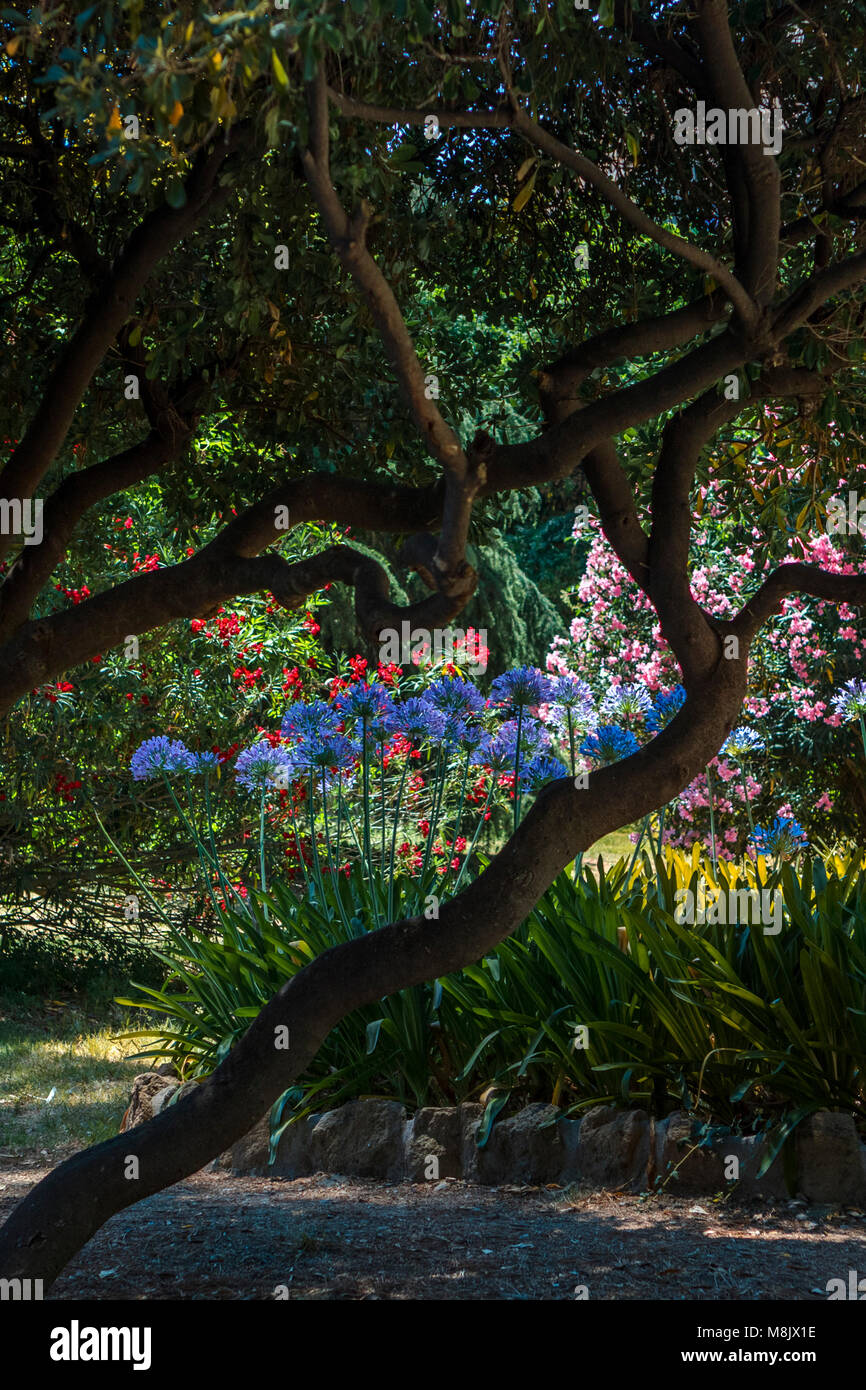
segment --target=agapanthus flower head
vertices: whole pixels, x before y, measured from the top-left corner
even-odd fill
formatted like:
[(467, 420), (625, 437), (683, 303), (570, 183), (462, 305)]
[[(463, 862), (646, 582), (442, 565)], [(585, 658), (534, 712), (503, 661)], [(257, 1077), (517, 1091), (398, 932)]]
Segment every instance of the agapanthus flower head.
[(429, 685), (424, 698), (438, 709), (446, 714), (455, 714), (463, 716), (475, 713), (484, 706), (484, 698), (480, 690), (472, 683), (458, 677), (442, 676)]
[(481, 726), (462, 719), (457, 730), (449, 730), (445, 737), (449, 737), (468, 753), (472, 753), (480, 747), (486, 736), (485, 730)]
[[(520, 757), (527, 760), (550, 749), (551, 740), (548, 731), (539, 721), (524, 717), (520, 722)], [(512, 763), (517, 754), (518, 722), (515, 718), (502, 724), (495, 736), (512, 749)]]
[(371, 723), (378, 719), (386, 717), (393, 703), (388, 691), (382, 684), (358, 681), (339, 693), (334, 702), (341, 714)]
[(514, 771), (516, 759), (515, 740), (499, 730), (495, 735), (488, 735), (471, 756), (471, 762), (475, 765), (489, 766), (494, 773), (499, 772)]
[(802, 850), (808, 847), (808, 839), (802, 826), (794, 818), (778, 816), (769, 827), (756, 827), (751, 839), (758, 853), (786, 860), (794, 857)]
[(220, 760), (217, 753), (207, 750), (192, 753), (192, 762), (190, 770), (197, 773), (207, 773), (219, 766)]
[(301, 747), (293, 751), (299, 766), (306, 769), (347, 770), (353, 767), (359, 755), (358, 743), (338, 731), (326, 731), (319, 736), (311, 739)]
[(250, 790), (261, 791), (267, 786), (286, 787), (298, 770), (294, 753), (279, 745), (275, 747), (266, 738), (239, 752), (235, 764), (235, 771), (239, 784)]
[(566, 777), (570, 775), (564, 764), (558, 759), (545, 754), (540, 754), (531, 758), (520, 767), (520, 782), (522, 790), (533, 790), (550, 781)]
[(652, 708), (646, 718), (646, 726), (649, 731), (657, 733), (667, 726), (684, 704), (686, 699), (686, 693), (683, 685), (679, 684), (667, 692), (660, 692), (656, 697)]
[(764, 741), (756, 731), (744, 726), (734, 729), (729, 735), (722, 747), (719, 757), (732, 757), (736, 762), (740, 762), (749, 755), (763, 750), (765, 746)]
[(291, 706), (283, 717), (281, 731), (284, 737), (301, 740), (305, 740), (336, 729), (341, 717), (339, 712), (331, 703), (318, 699), (307, 704), (299, 702)]
[(551, 679), (537, 667), (525, 666), (513, 669), (495, 678), (491, 687), (491, 700), (492, 704), (508, 706), (512, 708), (534, 708), (548, 701), (550, 697)]
[(442, 742), (447, 745), (461, 746), (468, 729), (467, 721), (457, 712), (452, 712), (446, 715), (445, 725), (442, 736)]
[(557, 717), (558, 712), (570, 712), (573, 723), (585, 723), (593, 718), (594, 704), (592, 693), (588, 684), (576, 676), (568, 673), (550, 679), (550, 688), (547, 700), (557, 724), (563, 722), (567, 725), (567, 719), (563, 721)]
[(390, 734), (401, 734), (415, 744), (420, 744), (429, 740), (435, 741), (442, 737), (446, 724), (446, 715), (423, 698), (411, 697), (394, 704), (388, 718), (388, 725)]
[(644, 719), (652, 710), (652, 699), (646, 687), (638, 683), (627, 683), (611, 686), (603, 698), (600, 708), (601, 716), (638, 720)]
[(639, 746), (637, 740), (631, 731), (616, 726), (602, 725), (586, 737), (580, 747), (580, 753), (600, 766), (608, 766), (638, 751)]
[(842, 689), (833, 697), (832, 704), (836, 711), (846, 720), (858, 719), (861, 715), (866, 716), (866, 681), (855, 679), (851, 679), (843, 685)]
[(132, 755), (130, 767), (134, 781), (142, 781), (162, 773), (170, 773), (180, 771), (193, 771), (194, 756), (182, 741), (170, 739), (163, 735), (144, 741)]

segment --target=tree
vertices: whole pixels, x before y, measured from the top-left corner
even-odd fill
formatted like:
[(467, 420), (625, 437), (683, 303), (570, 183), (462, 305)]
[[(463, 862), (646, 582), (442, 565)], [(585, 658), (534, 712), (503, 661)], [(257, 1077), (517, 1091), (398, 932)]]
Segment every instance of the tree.
[[(705, 767), (738, 719), (753, 637), (790, 592), (862, 605), (866, 579), (781, 563), (730, 620), (715, 620), (689, 593), (688, 560), (696, 478), (703, 469), (735, 493), (741, 476), (713, 444), (738, 422), (779, 419), (804, 436), (827, 404), (862, 435), (863, 199), (859, 72), (865, 25), (859, 7), (790, 6), (698, 0), (692, 12), (606, 0), (583, 11), (569, 3), (358, 0), (212, 13), (194, 2), (169, 8), (127, 4), (27, 17), (5, 10), (1, 152), (14, 319), (7, 335), (5, 434), (18, 441), (0, 477), (6, 507), (45, 495), (42, 538), (0, 535), (9, 563), (0, 597), (0, 711), (34, 686), (124, 639), (242, 594), (267, 589), (290, 611), (329, 581), (352, 586), (359, 620), (372, 638), (405, 619), (431, 630), (449, 624), (472, 595), (477, 578), (465, 555), (472, 528), (506, 494), (582, 476), (615, 554), (651, 602), (680, 668), (688, 699), (674, 721), (640, 753), (590, 775), (588, 789), (552, 783), (484, 873), (442, 909), (434, 932), (423, 918), (405, 919), (319, 957), (277, 994), (207, 1083), (144, 1126), (66, 1161), (20, 1204), (0, 1235), (0, 1272), (50, 1280), (111, 1214), (194, 1171), (244, 1133), (306, 1065), (336, 1020), (364, 1002), (465, 966), (512, 932), (564, 864), (599, 837), (669, 801)], [(188, 559), (50, 612), (43, 597), (55, 565), (104, 500), (153, 477), (179, 515), (232, 492), (238, 513)], [(484, 394), (470, 360), (436, 371), (441, 344), (417, 313), (430, 290), (445, 298), (446, 313), (527, 324), (525, 355), (512, 365), (521, 414), (513, 429), (455, 428)], [(311, 519), (404, 536), (401, 558), (423, 578), (428, 594), (405, 607), (391, 601), (382, 566), (344, 543), (288, 563), (276, 548), (286, 507), (292, 526)], [(244, 477), (190, 458), (204, 410), (217, 419), (245, 409)], [(117, 383), (136, 381), (147, 432), (142, 439)], [(292, 267), (282, 295), (268, 294), (277, 265)], [(94, 461), (75, 468), (69, 445), (82, 439)], [(261, 458), (275, 436), (287, 439), (283, 455)], [(291, 1050), (275, 1049), (275, 1031), (287, 1026)], [(847, 448), (846, 476), (857, 478), (857, 452)], [(131, 1148), (139, 1177), (125, 1176)]]

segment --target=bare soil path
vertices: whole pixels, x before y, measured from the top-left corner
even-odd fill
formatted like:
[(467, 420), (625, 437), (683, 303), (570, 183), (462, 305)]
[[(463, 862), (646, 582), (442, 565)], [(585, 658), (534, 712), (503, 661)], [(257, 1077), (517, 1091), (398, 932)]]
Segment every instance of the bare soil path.
[[(574, 1299), (582, 1286), (590, 1300), (826, 1300), (828, 1279), (847, 1279), (851, 1269), (866, 1277), (866, 1214), (858, 1209), (758, 1203), (736, 1206), (706, 1198), (649, 1197), (546, 1188), (485, 1188), (450, 1180), (439, 1184), (393, 1185), (321, 1175), (292, 1182), (231, 1176), (208, 1169), (112, 1218), (58, 1281), (51, 1295), (57, 1299), (272, 1299), (327, 1300)], [(0, 1167), (0, 1218), (47, 1169), (18, 1161)]]

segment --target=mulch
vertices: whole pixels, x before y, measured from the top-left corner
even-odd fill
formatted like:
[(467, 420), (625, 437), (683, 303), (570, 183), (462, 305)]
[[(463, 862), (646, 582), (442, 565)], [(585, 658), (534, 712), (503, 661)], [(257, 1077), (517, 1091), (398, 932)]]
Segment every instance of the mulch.
[[(851, 1268), (866, 1276), (866, 1213), (858, 1209), (786, 1203), (716, 1201), (705, 1197), (641, 1196), (550, 1187), (481, 1187), (453, 1180), (417, 1186), (318, 1175), (294, 1181), (238, 1177), (208, 1169), (112, 1218), (64, 1272), (50, 1293), (53, 1299), (352, 1300), (575, 1300), (827, 1300), (827, 1280), (847, 1277)], [(0, 1169), (0, 1219), (48, 1169), (9, 1159)]]

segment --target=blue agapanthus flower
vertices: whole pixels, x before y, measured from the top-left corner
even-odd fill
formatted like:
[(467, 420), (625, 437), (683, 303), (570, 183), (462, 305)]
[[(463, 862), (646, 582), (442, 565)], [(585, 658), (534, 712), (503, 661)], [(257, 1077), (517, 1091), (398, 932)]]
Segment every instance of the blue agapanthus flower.
[(281, 746), (273, 747), (268, 740), (261, 740), (238, 753), (235, 763), (235, 771), (239, 784), (250, 790), (260, 791), (267, 786), (282, 785), (286, 786), (297, 772), (296, 754)]
[(425, 693), (425, 699), (438, 709), (447, 714), (467, 715), (476, 713), (484, 706), (484, 698), (480, 690), (472, 683), (459, 678), (450, 678), (444, 675), (431, 684)]
[(646, 726), (649, 731), (657, 733), (667, 726), (683, 706), (686, 700), (686, 692), (682, 684), (677, 684), (672, 690), (658, 694), (651, 709), (646, 718)]
[(861, 715), (866, 715), (866, 681), (853, 679), (845, 683), (841, 690), (833, 697), (832, 704), (835, 710), (846, 720), (858, 719)]
[(523, 666), (504, 673), (493, 680), (491, 688), (491, 700), (493, 704), (519, 708), (536, 707), (548, 701), (550, 697), (551, 679), (537, 667)]
[(330, 703), (318, 699), (307, 704), (299, 702), (288, 709), (282, 720), (281, 731), (284, 737), (305, 740), (336, 729), (341, 720), (340, 712)]
[(192, 754), (192, 760), (191, 771), (198, 773), (205, 773), (215, 769), (219, 764), (220, 759), (218, 755), (212, 751), (204, 750)]
[(357, 743), (338, 731), (327, 731), (292, 751), (299, 767), (306, 769), (345, 771), (353, 768), (360, 751)]
[(520, 782), (523, 790), (533, 790), (547, 782), (570, 776), (569, 771), (559, 759), (544, 754), (540, 754), (533, 757), (521, 766), (520, 775)]
[(637, 683), (627, 683), (610, 686), (601, 703), (600, 712), (603, 716), (625, 719), (644, 719), (652, 710), (652, 699), (645, 686)]
[(485, 731), (480, 725), (465, 721), (460, 721), (459, 728), (450, 730), (446, 736), (450, 738), (471, 755), (481, 746), (487, 736)]
[(739, 762), (750, 755), (763, 750), (765, 746), (764, 741), (756, 731), (744, 726), (735, 729), (731, 732), (720, 750), (719, 757), (730, 757)]
[(410, 697), (393, 706), (388, 717), (388, 726), (391, 734), (399, 734), (416, 744), (438, 740), (444, 732), (446, 724), (446, 717), (442, 710), (435, 707), (424, 698)]
[(638, 751), (639, 745), (633, 733), (617, 726), (603, 725), (587, 736), (581, 745), (580, 752), (584, 757), (591, 759), (600, 766), (608, 766)]
[(763, 855), (771, 855), (780, 859), (791, 859), (802, 850), (808, 847), (808, 839), (803, 828), (795, 819), (778, 816), (769, 827), (756, 827), (752, 837), (753, 844), (758, 852)]
[(566, 711), (570, 713), (573, 723), (580, 723), (592, 719), (594, 712), (594, 703), (591, 690), (587, 683), (570, 673), (552, 678), (547, 699), (553, 717), (557, 723), (567, 724), (567, 718), (563, 718)]
[(194, 755), (180, 740), (172, 740), (163, 735), (144, 741), (132, 755), (130, 767), (134, 781), (143, 781), (162, 773), (194, 770)]
[[(547, 729), (538, 721), (524, 717), (520, 722), (520, 757), (527, 760), (539, 754), (545, 753), (550, 748), (551, 740)], [(518, 720), (512, 719), (502, 724), (494, 737), (502, 739), (503, 745), (510, 748), (514, 763), (517, 751)]]
[(393, 700), (384, 687), (378, 683), (356, 682), (339, 693), (334, 703), (341, 714), (370, 722), (386, 717), (393, 706)]

